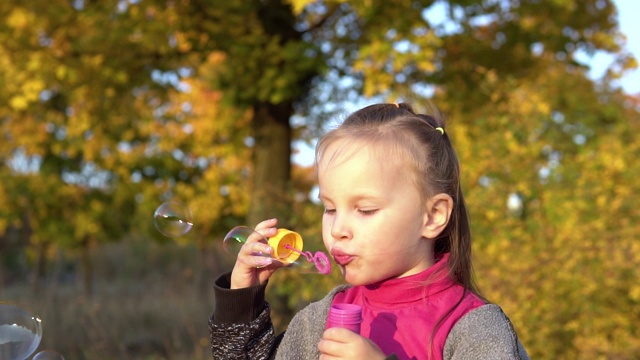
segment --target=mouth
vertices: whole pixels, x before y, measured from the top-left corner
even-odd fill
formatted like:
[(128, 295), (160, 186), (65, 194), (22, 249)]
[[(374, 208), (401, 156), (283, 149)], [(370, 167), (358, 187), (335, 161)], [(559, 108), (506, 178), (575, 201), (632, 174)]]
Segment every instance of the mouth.
[(331, 254), (337, 264), (341, 266), (345, 266), (351, 262), (354, 258), (354, 256), (344, 252), (336, 249), (331, 251)]

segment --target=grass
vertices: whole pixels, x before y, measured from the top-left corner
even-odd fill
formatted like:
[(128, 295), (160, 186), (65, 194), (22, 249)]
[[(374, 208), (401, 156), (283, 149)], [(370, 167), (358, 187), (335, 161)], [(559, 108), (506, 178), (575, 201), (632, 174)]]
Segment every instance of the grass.
[(37, 351), (53, 350), (63, 355), (66, 360), (85, 359), (211, 359), (207, 321), (213, 308), (212, 283), (216, 274), (229, 265), (215, 262), (216, 256), (205, 256), (207, 266), (203, 265), (196, 250), (191, 246), (162, 245), (136, 240), (129, 240), (114, 244), (103, 245), (92, 251), (93, 277), (93, 292), (89, 297), (82, 288), (80, 276), (76, 268), (74, 258), (58, 254), (52, 264), (39, 292), (34, 292), (33, 287), (26, 281), (14, 281), (0, 289), (0, 300), (13, 302), (30, 308), (42, 318), (43, 338)]

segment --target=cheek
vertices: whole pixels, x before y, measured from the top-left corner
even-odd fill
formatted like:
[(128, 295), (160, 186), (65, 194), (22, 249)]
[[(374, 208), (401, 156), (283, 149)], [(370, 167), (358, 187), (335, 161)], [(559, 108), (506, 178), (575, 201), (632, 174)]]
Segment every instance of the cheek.
[(324, 213), (322, 217), (322, 229), (324, 235), (324, 233), (328, 233), (331, 231), (332, 221), (333, 223), (333, 218), (332, 216), (325, 213)]
[(324, 214), (322, 221), (322, 236), (323, 242), (326, 248), (329, 249), (329, 245), (331, 237), (331, 226), (330, 219), (325, 215)]

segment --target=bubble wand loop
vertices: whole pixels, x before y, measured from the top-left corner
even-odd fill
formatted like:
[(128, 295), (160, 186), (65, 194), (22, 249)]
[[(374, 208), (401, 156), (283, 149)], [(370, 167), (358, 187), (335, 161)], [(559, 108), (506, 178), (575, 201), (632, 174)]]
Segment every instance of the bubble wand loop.
[(327, 274), (331, 271), (329, 259), (326, 254), (322, 253), (323, 252), (317, 251), (314, 255), (309, 251), (301, 251), (292, 247), (288, 244), (286, 244), (285, 247), (287, 249), (295, 252), (305, 257), (307, 261), (312, 262), (316, 267), (321, 274)]

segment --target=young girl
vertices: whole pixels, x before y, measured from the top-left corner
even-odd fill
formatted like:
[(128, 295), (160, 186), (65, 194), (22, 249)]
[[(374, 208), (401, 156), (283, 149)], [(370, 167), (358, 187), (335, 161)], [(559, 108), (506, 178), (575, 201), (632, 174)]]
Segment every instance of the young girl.
[[(320, 199), (325, 207), (323, 218), (323, 242), (349, 284), (335, 288), (323, 300), (310, 304), (294, 317), (283, 335), (276, 336), (269, 317), (270, 307), (264, 300), (267, 280), (276, 269), (270, 258), (255, 256), (256, 252), (273, 253), (268, 245), (249, 240), (239, 252), (233, 271), (218, 278), (215, 284), (215, 310), (209, 322), (211, 347), (214, 359), (466, 359), (528, 359), (510, 321), (497, 305), (489, 304), (479, 295), (472, 277), (470, 227), (460, 185), (459, 164), (442, 120), (437, 117), (415, 113), (409, 104), (379, 104), (366, 107), (350, 115), (341, 126), (325, 135), (317, 144), (316, 157)], [(341, 328), (326, 329), (328, 309), (335, 303), (359, 304), (363, 309), (360, 334)], [(267, 238), (276, 234), (277, 219), (269, 219), (258, 224), (255, 230)]]

